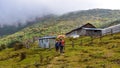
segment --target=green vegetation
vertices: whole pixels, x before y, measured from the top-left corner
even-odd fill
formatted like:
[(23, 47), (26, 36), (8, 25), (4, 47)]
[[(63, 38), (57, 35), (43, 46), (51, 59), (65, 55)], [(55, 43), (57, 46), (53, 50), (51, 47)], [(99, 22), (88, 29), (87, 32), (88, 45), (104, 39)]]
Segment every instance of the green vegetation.
[(52, 35), (64, 34), (69, 31), (77, 27), (82, 24), (88, 23), (88, 22), (98, 27), (102, 27), (100, 26), (104, 25), (103, 27), (114, 25), (114, 23), (117, 24), (119, 23), (120, 11), (118, 10), (112, 10), (98, 9), (95, 9), (91, 10), (77, 12), (74, 12), (66, 14), (63, 15), (58, 17), (51, 16), (45, 17), (47, 18), (35, 24), (25, 28), (11, 35), (5, 36), (0, 38), (0, 68), (45, 68), (70, 68), (72, 67), (77, 68), (81, 67), (82, 68), (119, 68), (120, 66), (120, 42), (120, 34), (109, 35), (99, 38), (94, 38), (93, 40), (89, 37), (81, 37), (76, 39), (68, 38), (66, 40), (65, 54), (63, 55), (56, 53), (54, 49), (46, 49), (38, 48), (38, 44), (37, 39), (40, 37)]
[[(40, 38), (38, 37), (53, 35), (64, 34), (69, 31), (80, 26), (81, 25), (86, 23), (90, 23), (96, 26), (97, 27), (106, 27), (116, 24), (118, 24), (120, 19), (120, 12), (119, 10), (115, 10), (101, 9), (91, 9), (93, 10), (88, 10), (73, 12), (66, 14), (60, 16), (50, 15), (43, 17), (43, 19), (39, 19), (35, 21), (37, 23), (33, 24), (33, 22), (29, 22), (26, 26), (22, 26), (23, 25), (19, 24), (20, 26), (20, 31), (18, 30), (16, 31), (19, 31), (11, 35), (5, 36), (0, 38), (0, 44), (5, 45), (6, 45), (13, 41), (17, 40), (21, 40), (25, 42), (29, 40), (30, 41), (34, 40), (34, 38)], [(13, 27), (12, 25), (10, 28), (7, 27), (0, 30), (9, 29)], [(16, 28), (18, 27), (14, 28), (12, 29), (18, 29)], [(22, 28), (24, 27), (24, 29)], [(8, 33), (8, 30), (7, 31)], [(1, 32), (2, 34), (2, 31)]]
[[(9, 49), (2, 50), (0, 53), (0, 67), (3, 68), (37, 68), (70, 68), (72, 67), (77, 68), (81, 67), (82, 68), (119, 68), (120, 66), (120, 45), (120, 35), (119, 33), (117, 34), (112, 35), (114, 36), (109, 35), (105, 36), (100, 39), (101, 38), (94, 38), (91, 44), (91, 38), (89, 37), (82, 37), (75, 39), (73, 39), (75, 46), (74, 44), (74, 49), (72, 46), (71, 38), (66, 38), (66, 44), (65, 51), (64, 55), (59, 55), (61, 54), (56, 53), (54, 49), (48, 50), (50, 49), (43, 49), (36, 47), (38, 46), (37, 42), (36, 42), (32, 44), (30, 49), (25, 49), (25, 48), (15, 51), (13, 48)], [(20, 55), (23, 54), (25, 55)], [(81, 41), (82, 39), (82, 43)]]
[(120, 24), (120, 20), (119, 19), (114, 21), (113, 21), (109, 23), (104, 24), (101, 26), (102, 28), (111, 26), (115, 25)]

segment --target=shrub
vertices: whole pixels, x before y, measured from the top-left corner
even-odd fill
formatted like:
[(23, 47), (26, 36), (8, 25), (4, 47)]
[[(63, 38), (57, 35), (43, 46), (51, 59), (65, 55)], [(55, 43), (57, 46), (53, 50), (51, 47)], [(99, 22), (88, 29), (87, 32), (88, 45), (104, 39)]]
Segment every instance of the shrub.
[(37, 62), (35, 62), (34, 65), (36, 68), (39, 68), (40, 64)]
[(26, 57), (26, 53), (25, 52), (21, 52), (20, 55), (20, 61), (24, 60)]
[(13, 48), (16, 43), (19, 43), (19, 41), (12, 41), (6, 46), (9, 48)]
[(6, 45), (2, 44), (0, 47), (0, 51), (6, 48)]
[(0, 46), (0, 51), (2, 51), (2, 48)]
[(111, 61), (117, 64), (120, 64), (120, 59), (114, 59), (112, 60)]
[(23, 48), (23, 44), (21, 43), (16, 43), (14, 46), (14, 50), (18, 50)]
[(6, 47), (6, 45), (2, 44), (1, 47), (3, 49), (7, 48)]
[(18, 50), (23, 48), (23, 46), (24, 46), (22, 42), (18, 41), (14, 41), (10, 43), (9, 43), (7, 47), (10, 48), (14, 48), (14, 50)]
[(120, 36), (114, 36), (113, 39), (120, 39)]

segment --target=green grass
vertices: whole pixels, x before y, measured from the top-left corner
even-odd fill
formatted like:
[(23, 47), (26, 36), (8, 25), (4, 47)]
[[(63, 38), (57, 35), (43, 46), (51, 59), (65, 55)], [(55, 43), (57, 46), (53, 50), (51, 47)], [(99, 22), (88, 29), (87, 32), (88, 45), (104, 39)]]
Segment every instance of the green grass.
[[(6, 49), (0, 52), (0, 68), (37, 68), (37, 64), (40, 68), (73, 68), (120, 68), (120, 41), (120, 34), (114, 34), (113, 36), (109, 35), (102, 37), (102, 40), (101, 40), (98, 38), (94, 38), (92, 44), (90, 44), (91, 42), (89, 37), (83, 37), (75, 39), (74, 40), (75, 47), (73, 48), (72, 49), (71, 42), (68, 37), (66, 40), (66, 44), (65, 51), (64, 55), (60, 55), (59, 53), (56, 53), (54, 49), (48, 50), (50, 49), (46, 49), (38, 48), (36, 43), (35, 45), (36, 46), (29, 49), (23, 49), (16, 51), (15, 52), (12, 48), (10, 49)], [(19, 61), (20, 59), (20, 55), (18, 55), (22, 52), (25, 52), (26, 54), (26, 59)], [(82, 45), (80, 41), (83, 40), (82, 43)], [(14, 56), (15, 55), (17, 56)]]

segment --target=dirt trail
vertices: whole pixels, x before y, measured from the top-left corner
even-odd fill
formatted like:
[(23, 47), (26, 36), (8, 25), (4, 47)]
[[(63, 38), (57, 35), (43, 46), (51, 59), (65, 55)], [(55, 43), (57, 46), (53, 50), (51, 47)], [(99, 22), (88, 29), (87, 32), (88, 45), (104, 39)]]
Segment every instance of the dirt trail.
[(54, 57), (54, 58), (47, 67), (48, 68), (52, 68), (54, 64), (55, 60), (56, 62), (59, 57)]
[(61, 56), (54, 57), (54, 59), (50, 61), (50, 64), (46, 67), (48, 68), (52, 68), (56, 66), (59, 66), (60, 64), (64, 64), (63, 59), (64, 61), (64, 55), (59, 55)]

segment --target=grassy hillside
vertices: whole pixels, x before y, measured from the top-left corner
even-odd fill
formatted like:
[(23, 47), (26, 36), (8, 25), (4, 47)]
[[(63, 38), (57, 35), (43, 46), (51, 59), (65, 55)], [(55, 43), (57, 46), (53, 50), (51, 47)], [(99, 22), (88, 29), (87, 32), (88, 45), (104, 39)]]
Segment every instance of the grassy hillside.
[[(36, 41), (32, 41), (36, 38), (52, 35), (64, 34), (69, 31), (83, 24), (88, 23), (88, 22), (93, 24), (98, 27), (100, 27), (104, 25), (104, 27), (105, 27), (120, 23), (119, 22), (120, 16), (120, 11), (118, 10), (97, 9), (93, 9), (91, 10), (81, 11), (68, 13), (58, 17), (51, 17), (45, 20), (43, 20), (31, 26), (25, 28), (11, 35), (3, 37), (0, 38), (0, 58), (0, 68), (39, 68), (37, 67), (46, 68), (72, 68), (70, 67), (79, 68), (120, 68), (120, 45), (119, 47), (120, 41), (120, 33), (112, 35), (105, 36), (100, 39), (100, 38), (93, 39), (93, 41), (92, 42), (90, 37), (83, 37), (76, 39), (74, 39), (74, 48), (72, 48), (70, 39), (68, 38), (66, 39), (66, 43), (65, 54), (63, 55), (56, 53), (54, 49), (48, 50), (50, 49), (44, 49), (38, 48), (38, 42)], [(17, 40), (23, 42), (21, 43), (26, 43), (26, 42), (30, 45), (30, 49), (23, 48), (23, 49), (18, 50), (14, 50), (14, 48), (7, 48), (10, 47), (11, 42), (15, 41)], [(1, 49), (5, 49), (3, 50), (1, 50)], [(15, 44), (18, 45), (20, 44)]]
[(65, 34), (67, 32), (77, 27), (79, 27), (79, 26), (89, 22), (90, 23), (96, 26), (96, 27), (100, 27), (102, 26), (106, 27), (110, 24), (114, 22), (111, 21), (115, 21), (120, 19), (120, 12), (119, 10), (115, 10), (101, 9), (93, 9), (89, 10), (79, 11), (73, 12), (59, 16), (50, 15), (45, 17), (47, 19), (44, 19), (31, 26), (25, 28), (20, 31), (19, 31), (14, 34), (7, 36), (1, 38), (0, 40), (0, 44), (4, 44), (6, 45), (15, 40), (20, 40), (24, 41), (34, 39), (34, 37), (39, 37), (51, 35)]
[(119, 10), (115, 10), (103, 9), (91, 9), (89, 10), (85, 10), (74, 12), (70, 12), (72, 13), (64, 14), (63, 16), (59, 17), (64, 20), (71, 20), (78, 23), (78, 25), (81, 24), (83, 24), (87, 22), (91, 23), (98, 27), (101, 27), (102, 24), (107, 24), (105, 25), (112, 23), (112, 21), (114, 21), (120, 19), (120, 11)]
[[(112, 35), (103, 36), (100, 41), (100, 38), (94, 38), (92, 42), (90, 37), (83, 37), (76, 39), (72, 40), (74, 41), (74, 48), (72, 48), (70, 38), (65, 39), (66, 43), (65, 51), (64, 55), (60, 55), (59, 53), (56, 53), (54, 49), (42, 49), (37, 47), (37, 42), (36, 42), (32, 44), (30, 49), (23, 49), (15, 51), (14, 50), (13, 48), (9, 49), (6, 49), (0, 52), (0, 67), (3, 68), (74, 68), (72, 67), (77, 68), (120, 68), (120, 37), (120, 33)], [(24, 53), (26, 57), (22, 60), (20, 60), (21, 58), (21, 53)], [(81, 42), (82, 39), (82, 44)]]
[(55, 19), (58, 17), (56, 15), (50, 14), (48, 15), (46, 15), (42, 17), (37, 17), (31, 20), (27, 20), (26, 23), (22, 24), (23, 23), (19, 21), (17, 22), (15, 23), (17, 24), (6, 25), (8, 24), (1, 25), (0, 23), (0, 37), (3, 36), (9, 35), (17, 32), (20, 31), (25, 28), (33, 25), (38, 23), (41, 24), (43, 24), (41, 23), (47, 20), (48, 21), (51, 19)]
[(115, 25), (120, 24), (120, 19), (113, 21), (109, 23), (104, 24), (101, 26), (102, 28), (111, 26)]

